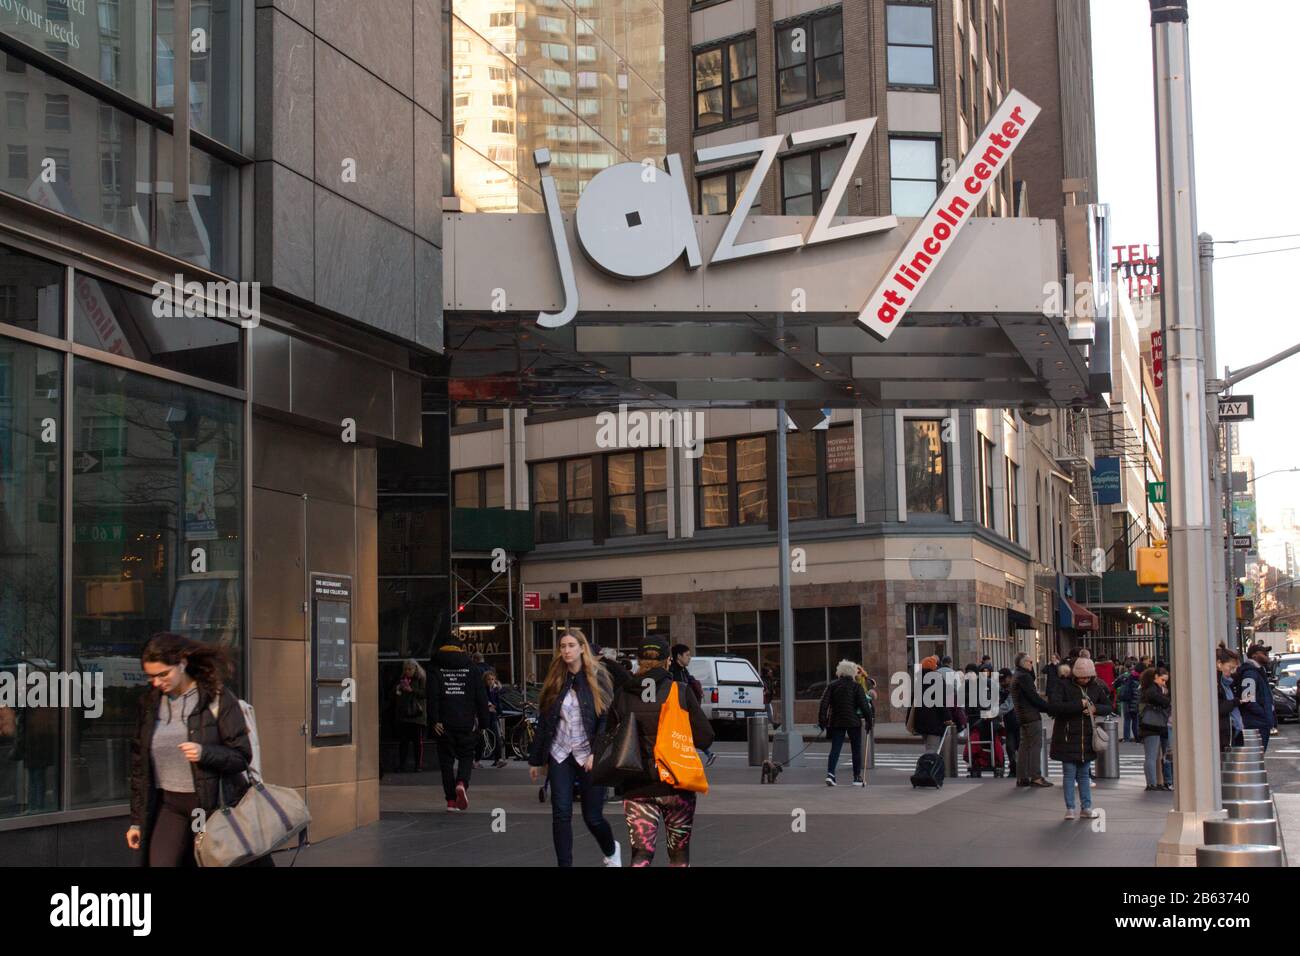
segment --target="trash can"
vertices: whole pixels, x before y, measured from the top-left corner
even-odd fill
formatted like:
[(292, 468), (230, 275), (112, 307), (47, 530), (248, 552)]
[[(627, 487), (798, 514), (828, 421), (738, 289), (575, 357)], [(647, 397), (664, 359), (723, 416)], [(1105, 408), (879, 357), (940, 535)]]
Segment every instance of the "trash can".
[(766, 713), (758, 713), (747, 718), (748, 762), (750, 766), (759, 767), (769, 758), (769, 723)]
[(1119, 741), (1120, 721), (1115, 716), (1108, 716), (1100, 719), (1099, 723), (1107, 731), (1110, 741), (1110, 745), (1098, 755), (1095, 771), (1097, 779), (1117, 780), (1120, 778)]

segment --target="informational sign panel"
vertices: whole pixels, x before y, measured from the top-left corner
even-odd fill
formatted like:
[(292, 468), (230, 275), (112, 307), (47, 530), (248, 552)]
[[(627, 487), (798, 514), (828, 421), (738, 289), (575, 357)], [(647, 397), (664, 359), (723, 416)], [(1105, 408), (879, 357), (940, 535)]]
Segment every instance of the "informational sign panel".
[(1092, 475), (1093, 486), (1097, 504), (1102, 505), (1111, 505), (1121, 503), (1120, 459), (1116, 457), (1098, 457), (1095, 462)]
[(525, 591), (523, 608), (527, 611), (537, 611), (541, 610), (541, 593), (534, 591)]
[(1149, 502), (1154, 504), (1165, 503), (1167, 499), (1167, 482), (1148, 482), (1148, 498)]
[(1253, 545), (1253, 540), (1251, 534), (1234, 534), (1232, 537), (1232, 544), (1234, 549), (1239, 550), (1250, 550)]
[(855, 456), (853, 432), (852, 428), (840, 428), (828, 433), (826, 442), (827, 454), (827, 472), (853, 471)]
[(1254, 395), (1235, 395), (1225, 397), (1221, 395), (1218, 399), (1218, 417), (1220, 422), (1231, 422), (1254, 421)]
[(351, 744), (352, 728), (351, 709), (355, 692), (352, 670), (351, 645), (352, 577), (314, 572), (310, 577), (311, 587), (311, 639), (313, 692), (313, 743), (319, 745)]
[(1164, 366), (1163, 333), (1154, 329), (1151, 333), (1151, 347), (1153, 383), (1156, 388), (1162, 387), (1164, 379)]

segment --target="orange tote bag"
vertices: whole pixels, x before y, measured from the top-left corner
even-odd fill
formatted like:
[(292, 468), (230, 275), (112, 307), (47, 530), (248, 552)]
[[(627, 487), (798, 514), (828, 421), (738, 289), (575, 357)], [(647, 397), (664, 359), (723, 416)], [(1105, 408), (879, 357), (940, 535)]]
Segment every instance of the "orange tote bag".
[(681, 705), (678, 685), (675, 681), (670, 683), (670, 690), (667, 698), (661, 706), (654, 753), (655, 762), (661, 781), (679, 789), (707, 794), (708, 785), (701, 759), (694, 745), (688, 711)]

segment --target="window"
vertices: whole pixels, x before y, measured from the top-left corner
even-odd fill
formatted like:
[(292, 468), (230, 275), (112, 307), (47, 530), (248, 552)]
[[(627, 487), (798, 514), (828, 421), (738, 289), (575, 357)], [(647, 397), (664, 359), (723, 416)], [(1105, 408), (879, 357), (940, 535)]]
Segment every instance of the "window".
[(776, 28), (777, 57), (777, 89), (778, 107), (792, 106), (811, 100), (844, 93), (843, 33), (841, 11), (837, 9), (829, 13), (786, 22)]
[(68, 95), (46, 94), (45, 115), (45, 130), (50, 131), (70, 131), (69, 99)]
[[(862, 654), (860, 605), (837, 607), (801, 608), (794, 610), (795, 699), (819, 699), (828, 682), (833, 679), (835, 667), (842, 658), (860, 663)], [(747, 659), (770, 683), (779, 696), (781, 676), (779, 613), (775, 610), (732, 611), (695, 615), (695, 654), (699, 656), (733, 656)]]
[(498, 408), (481, 408), (462, 406), (457, 406), (453, 409), (452, 418), (452, 425), (457, 426), (502, 421), (504, 417), (504, 409)]
[[(788, 215), (814, 215), (820, 212), (822, 205), (846, 155), (846, 146), (838, 144), (783, 158), (781, 163), (783, 212)], [(847, 190), (836, 211), (836, 215), (847, 215)]]
[(586, 457), (533, 464), (533, 503), (536, 541), (551, 542), (567, 540), (591, 540), (593, 536), (592, 489), (592, 460)]
[(28, 176), (28, 151), (26, 145), (9, 145), (7, 155), (7, 174), (9, 178), (15, 179), (26, 180)]
[(896, 216), (924, 216), (938, 195), (939, 183), (938, 141), (934, 139), (890, 137), (891, 209)]
[(666, 483), (667, 455), (664, 449), (649, 450), (609, 455), (605, 458), (607, 486), (607, 506), (610, 537), (665, 532), (667, 528), (667, 500)]
[(454, 507), (482, 509), (488, 508), (499, 509), (504, 507), (504, 467), (457, 472), (453, 474)]
[(986, 655), (992, 659), (992, 665), (995, 671), (1003, 667), (1010, 667), (1013, 658), (1009, 630), (1009, 621), (1006, 609), (994, 606), (979, 605), (979, 652), (981, 659)]
[(731, 439), (706, 443), (697, 467), (698, 508), (700, 527), (711, 528), (766, 523), (768, 495), (767, 480), (767, 440), (765, 435), (751, 438)]
[[(747, 167), (699, 177), (699, 207), (701, 215), (720, 215), (732, 212), (753, 171), (752, 167)], [(750, 207), (750, 214), (761, 214), (761, 192)]]
[(887, 59), (888, 84), (893, 85), (932, 87), (936, 84), (934, 46), (934, 14), (930, 4), (890, 3), (886, 6)]
[(753, 34), (695, 52), (695, 122), (697, 129), (754, 116), (757, 112), (757, 48), (756, 39)]
[(11, 92), (6, 92), (6, 123), (8, 128), (15, 129), (24, 129), (27, 124), (27, 94), (23, 92)]
[(818, 449), (817, 432), (804, 430), (787, 434), (786, 441), (788, 511), (790, 520), (820, 517), (821, 499), (818, 476)]
[(993, 471), (994, 449), (992, 442), (982, 435), (977, 435), (979, 447), (977, 501), (978, 520), (980, 524), (991, 529), (995, 528)]
[(946, 445), (942, 439), (943, 419), (904, 418), (904, 446), (906, 493), (906, 505), (908, 513), (948, 513)]
[(1019, 509), (1019, 466), (1009, 458), (1007, 458), (1007, 516), (1008, 536), (1012, 541), (1020, 542)]
[(824, 433), (827, 491), (827, 517), (856, 516), (855, 447), (854, 427), (850, 424), (829, 427)]

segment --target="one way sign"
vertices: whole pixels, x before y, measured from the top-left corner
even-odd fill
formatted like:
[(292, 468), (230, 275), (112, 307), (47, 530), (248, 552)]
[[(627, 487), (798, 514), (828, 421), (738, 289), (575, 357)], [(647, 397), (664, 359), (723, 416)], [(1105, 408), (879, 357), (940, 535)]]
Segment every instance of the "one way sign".
[(1252, 421), (1254, 417), (1254, 400), (1253, 395), (1218, 397), (1218, 418), (1220, 422), (1233, 422)]

